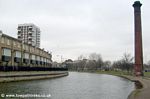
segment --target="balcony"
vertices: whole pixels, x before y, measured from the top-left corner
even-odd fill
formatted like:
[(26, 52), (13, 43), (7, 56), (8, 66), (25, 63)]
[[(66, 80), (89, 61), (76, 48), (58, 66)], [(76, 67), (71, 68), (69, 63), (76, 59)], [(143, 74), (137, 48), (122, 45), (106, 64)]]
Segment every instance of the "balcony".
[(20, 25), (17, 29), (20, 30), (21, 30), (21, 29)]
[(29, 45), (33, 44), (31, 43), (33, 42), (28, 42)]
[(21, 34), (21, 31), (18, 31), (18, 34)]
[(30, 35), (32, 35), (32, 32), (30, 31), (27, 33)]
[(33, 27), (28, 27), (28, 28), (31, 32), (33, 29)]
[(18, 35), (18, 38), (21, 38), (21, 35)]
[(31, 36), (27, 38), (29, 39), (27, 40), (31, 40), (32, 42), (32, 37)]
[(18, 29), (18, 32), (21, 32), (21, 29)]

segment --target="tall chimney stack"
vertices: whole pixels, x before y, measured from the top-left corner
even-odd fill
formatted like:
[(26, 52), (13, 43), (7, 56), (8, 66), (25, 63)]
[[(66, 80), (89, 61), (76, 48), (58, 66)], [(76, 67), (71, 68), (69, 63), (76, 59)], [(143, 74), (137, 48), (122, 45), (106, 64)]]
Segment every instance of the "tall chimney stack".
[(135, 35), (135, 61), (134, 68), (134, 72), (136, 76), (143, 76), (143, 55), (142, 40), (142, 34), (141, 19), (141, 9), (142, 3), (141, 5), (140, 1), (135, 1), (133, 5), (134, 9), (134, 21)]

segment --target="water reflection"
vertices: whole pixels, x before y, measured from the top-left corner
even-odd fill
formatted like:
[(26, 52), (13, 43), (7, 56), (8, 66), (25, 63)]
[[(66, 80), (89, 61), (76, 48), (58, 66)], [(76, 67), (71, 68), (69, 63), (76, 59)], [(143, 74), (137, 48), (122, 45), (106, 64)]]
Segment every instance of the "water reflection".
[(81, 73), (74, 72), (70, 72), (68, 76), (60, 78), (50, 79), (41, 80), (27, 81), (16, 82), (6, 83), (1, 83), (0, 86), (0, 93), (11, 94), (50, 94), (53, 96), (49, 99), (127, 99), (127, 96), (132, 92), (130, 91), (134, 90), (134, 83), (126, 79), (114, 76), (102, 74)]

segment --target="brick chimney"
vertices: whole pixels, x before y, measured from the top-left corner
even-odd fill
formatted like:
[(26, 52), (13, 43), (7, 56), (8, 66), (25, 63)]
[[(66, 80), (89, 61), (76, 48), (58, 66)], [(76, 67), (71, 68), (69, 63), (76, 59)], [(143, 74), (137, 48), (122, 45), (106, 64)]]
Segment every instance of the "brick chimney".
[(140, 2), (141, 1), (135, 1), (133, 5), (134, 9), (134, 21), (135, 35), (134, 33), (135, 37), (135, 61), (134, 68), (134, 72), (136, 76), (143, 76), (143, 55), (142, 40), (142, 34), (141, 19), (141, 9), (140, 9), (142, 5)]

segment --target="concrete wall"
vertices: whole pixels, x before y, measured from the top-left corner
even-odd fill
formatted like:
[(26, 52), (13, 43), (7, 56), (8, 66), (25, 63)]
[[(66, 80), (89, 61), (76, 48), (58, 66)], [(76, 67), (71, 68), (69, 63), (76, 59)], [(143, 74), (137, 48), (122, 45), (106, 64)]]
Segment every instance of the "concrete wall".
[(66, 71), (55, 71), (47, 72), (43, 72), (39, 71), (41, 72), (0, 72), (0, 82), (5, 82), (20, 81), (29, 80), (42, 79), (46, 79), (60, 77), (67, 76), (68, 74), (68, 72)]

